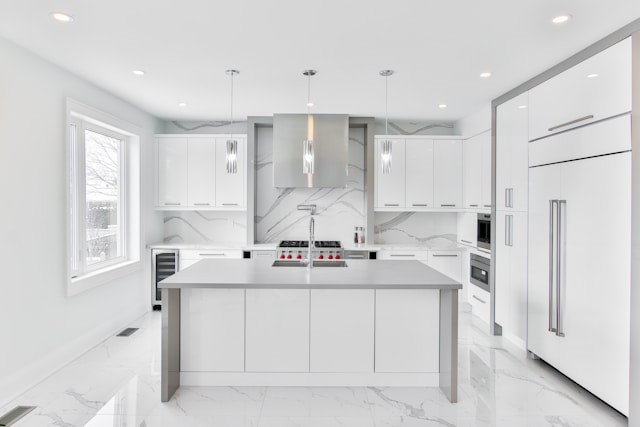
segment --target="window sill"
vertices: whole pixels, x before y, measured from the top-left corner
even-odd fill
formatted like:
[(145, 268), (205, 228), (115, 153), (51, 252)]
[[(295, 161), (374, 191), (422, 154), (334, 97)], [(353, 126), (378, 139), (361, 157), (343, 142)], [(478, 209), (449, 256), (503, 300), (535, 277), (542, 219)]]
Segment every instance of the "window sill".
[(102, 285), (131, 274), (142, 269), (142, 264), (140, 260), (135, 260), (133, 261), (128, 261), (99, 270), (91, 272), (79, 277), (75, 278), (69, 280), (67, 290), (67, 296), (73, 296), (88, 290)]

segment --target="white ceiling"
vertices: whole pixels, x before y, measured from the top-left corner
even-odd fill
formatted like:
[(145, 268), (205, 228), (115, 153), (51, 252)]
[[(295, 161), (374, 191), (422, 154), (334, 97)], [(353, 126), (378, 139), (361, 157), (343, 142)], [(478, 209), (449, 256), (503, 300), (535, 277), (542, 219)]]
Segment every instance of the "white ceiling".
[[(377, 71), (388, 68), (397, 71), (389, 80), (389, 118), (457, 120), (480, 109), (495, 98), (640, 16), (640, 0), (386, 0), (226, 0), (0, 0), (0, 34), (161, 118), (189, 120), (227, 119), (229, 115), (229, 80), (224, 70), (237, 67), (241, 73), (235, 78), (236, 116), (270, 115), (276, 112), (304, 112), (306, 108), (306, 80), (301, 71), (314, 67), (319, 73), (311, 80), (315, 112), (384, 117), (384, 80)], [(73, 22), (64, 25), (51, 19), (52, 11), (64, 11), (74, 16)], [(565, 25), (553, 25), (550, 18), (562, 12), (569, 12), (574, 18)], [(482, 80), (478, 74), (488, 69), (494, 76)], [(145, 77), (133, 76), (132, 69), (146, 70)], [(442, 111), (437, 104), (446, 103), (449, 107)]]

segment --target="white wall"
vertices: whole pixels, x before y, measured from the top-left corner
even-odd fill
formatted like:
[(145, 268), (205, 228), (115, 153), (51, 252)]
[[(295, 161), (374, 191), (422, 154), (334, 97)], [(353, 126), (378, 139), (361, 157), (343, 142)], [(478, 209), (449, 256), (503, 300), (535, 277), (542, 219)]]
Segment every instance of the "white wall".
[(1, 262), (0, 307), (0, 405), (108, 336), (149, 309), (150, 266), (146, 255), (144, 268), (132, 275), (71, 297), (66, 297), (66, 230), (65, 98), (69, 97), (143, 128), (141, 139), (142, 177), (141, 185), (143, 241), (160, 240), (162, 227), (161, 217), (153, 212), (152, 136), (158, 127), (158, 121), (135, 107), (9, 42), (0, 38), (0, 168), (0, 258)]
[(491, 129), (491, 104), (489, 103), (480, 110), (462, 119), (455, 123), (455, 135), (461, 135), (465, 138), (470, 138)]

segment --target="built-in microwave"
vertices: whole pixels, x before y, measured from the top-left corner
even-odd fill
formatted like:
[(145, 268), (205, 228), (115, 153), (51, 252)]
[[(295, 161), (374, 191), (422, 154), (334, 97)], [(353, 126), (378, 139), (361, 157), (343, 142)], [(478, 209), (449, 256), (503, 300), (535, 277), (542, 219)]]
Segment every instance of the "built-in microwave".
[(477, 221), (477, 247), (489, 250), (491, 249), (491, 214), (478, 214)]
[(475, 285), (488, 292), (490, 292), (490, 286), (489, 282), (490, 274), (490, 259), (478, 255), (472, 254), (470, 256), (470, 282)]

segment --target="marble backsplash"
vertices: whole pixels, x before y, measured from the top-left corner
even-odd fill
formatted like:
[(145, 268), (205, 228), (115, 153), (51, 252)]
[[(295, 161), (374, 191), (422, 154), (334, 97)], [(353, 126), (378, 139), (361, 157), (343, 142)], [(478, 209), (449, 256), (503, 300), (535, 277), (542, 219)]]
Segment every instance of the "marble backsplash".
[(347, 188), (273, 188), (273, 169), (272, 154), (273, 150), (272, 129), (264, 128), (258, 130), (257, 138), (256, 169), (256, 241), (261, 242), (277, 242), (284, 239), (303, 239), (308, 236), (309, 218), (308, 212), (296, 210), (298, 204), (317, 204), (317, 213), (315, 220), (315, 236), (317, 240), (333, 240), (352, 241), (354, 226), (365, 226), (365, 201), (364, 184), (365, 172), (364, 129), (349, 129), (349, 167)]
[(445, 247), (456, 243), (457, 236), (457, 213), (431, 213), (409, 212), (377, 212), (375, 215), (374, 244), (415, 244), (436, 247)]
[(245, 244), (247, 231), (246, 222), (246, 212), (186, 211), (171, 211), (164, 214), (164, 243), (209, 244)]

